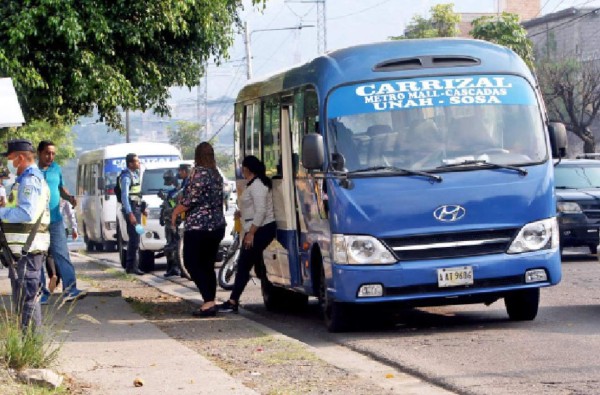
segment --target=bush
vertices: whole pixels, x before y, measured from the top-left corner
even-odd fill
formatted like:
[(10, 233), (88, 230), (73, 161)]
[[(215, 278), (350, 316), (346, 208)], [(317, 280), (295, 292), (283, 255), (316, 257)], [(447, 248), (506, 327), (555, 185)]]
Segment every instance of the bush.
[(6, 307), (3, 300), (2, 306), (0, 306), (0, 363), (3, 363), (6, 367), (18, 370), (29, 368), (45, 368), (49, 367), (57, 360), (62, 342), (57, 337), (58, 332), (54, 329), (54, 325), (47, 325), (51, 320), (52, 315), (44, 319), (44, 323), (41, 328), (34, 329), (32, 324), (24, 331), (20, 324), (20, 317), (14, 313), (12, 309)]

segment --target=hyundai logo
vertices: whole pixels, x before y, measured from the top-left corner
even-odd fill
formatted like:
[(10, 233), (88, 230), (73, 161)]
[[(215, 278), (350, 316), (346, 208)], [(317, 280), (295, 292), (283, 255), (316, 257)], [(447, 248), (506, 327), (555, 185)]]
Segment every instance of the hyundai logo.
[(459, 205), (443, 205), (434, 210), (433, 215), (438, 221), (445, 222), (452, 222), (457, 221), (461, 219), (465, 216), (466, 212), (465, 208)]

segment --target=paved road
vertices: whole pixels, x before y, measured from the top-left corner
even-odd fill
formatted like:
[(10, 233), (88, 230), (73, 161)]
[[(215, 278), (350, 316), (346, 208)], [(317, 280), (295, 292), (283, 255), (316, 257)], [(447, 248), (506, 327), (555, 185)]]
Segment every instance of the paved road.
[[(414, 309), (398, 312), (392, 324), (375, 324), (347, 334), (331, 334), (326, 332), (319, 318), (316, 302), (312, 301), (306, 312), (291, 314), (275, 314), (267, 312), (262, 305), (259, 286), (251, 283), (243, 297), (245, 308), (255, 313), (261, 323), (304, 342), (314, 345), (326, 342), (338, 343), (457, 392), (468, 394), (582, 394), (597, 393), (600, 382), (600, 297), (600, 266), (594, 256), (568, 252), (563, 261), (563, 281), (558, 286), (542, 290), (541, 306), (537, 319), (531, 322), (512, 322), (508, 320), (502, 300), (487, 307), (483, 305), (454, 306)], [(99, 258), (116, 260), (116, 254), (97, 254)], [(228, 296), (226, 292), (219, 292), (218, 298), (224, 299)]]

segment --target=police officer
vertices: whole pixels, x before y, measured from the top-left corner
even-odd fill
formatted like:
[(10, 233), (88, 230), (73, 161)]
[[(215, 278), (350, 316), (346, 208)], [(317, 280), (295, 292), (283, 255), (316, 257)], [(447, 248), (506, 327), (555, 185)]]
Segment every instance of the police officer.
[(135, 153), (129, 153), (126, 157), (126, 168), (121, 173), (119, 177), (119, 182), (121, 190), (121, 195), (122, 211), (127, 224), (128, 244), (126, 262), (126, 272), (131, 274), (142, 275), (145, 273), (139, 269), (138, 251), (140, 240), (140, 236), (136, 231), (136, 224), (141, 223), (142, 205), (142, 200), (140, 176), (139, 171), (140, 167), (140, 163), (139, 159)]
[[(2, 155), (7, 157), (9, 170), (16, 175), (15, 183), (11, 189), (6, 207), (0, 208), (0, 218), (3, 222), (3, 228), (8, 246), (16, 260), (16, 274), (12, 269), (9, 273), (11, 282), (13, 303), (15, 307), (20, 314), (22, 327), (27, 328), (31, 322), (34, 328), (41, 326), (41, 307), (37, 296), (40, 290), (42, 267), (50, 242), (50, 235), (48, 229), (50, 221), (49, 206), (50, 192), (43, 175), (35, 163), (34, 148), (30, 140), (20, 139), (16, 139), (8, 141), (8, 150)], [(27, 240), (33, 231), (34, 236), (29, 246)]]
[(177, 178), (172, 170), (167, 170), (163, 175), (164, 185), (170, 188), (164, 193), (161, 211), (160, 224), (164, 226), (166, 239), (167, 243), (164, 249), (167, 261), (167, 270), (163, 277), (179, 276), (181, 275), (179, 251), (180, 237), (178, 233), (178, 228), (180, 220), (176, 225), (178, 226), (173, 226), (171, 219), (172, 212), (177, 203), (176, 199), (179, 191)]

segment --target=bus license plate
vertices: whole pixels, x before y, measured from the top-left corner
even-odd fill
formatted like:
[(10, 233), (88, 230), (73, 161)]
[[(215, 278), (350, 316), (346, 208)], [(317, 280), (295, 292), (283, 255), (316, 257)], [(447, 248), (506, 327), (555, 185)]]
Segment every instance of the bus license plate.
[(458, 267), (437, 269), (438, 279), (438, 287), (451, 287), (465, 285), (473, 285), (473, 271), (471, 266), (465, 266), (463, 267)]

